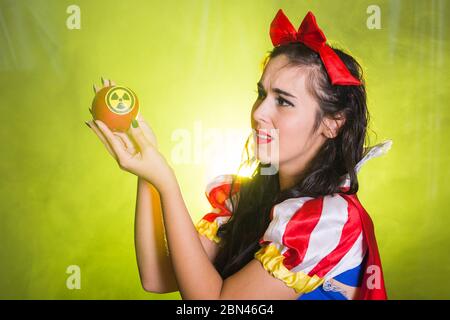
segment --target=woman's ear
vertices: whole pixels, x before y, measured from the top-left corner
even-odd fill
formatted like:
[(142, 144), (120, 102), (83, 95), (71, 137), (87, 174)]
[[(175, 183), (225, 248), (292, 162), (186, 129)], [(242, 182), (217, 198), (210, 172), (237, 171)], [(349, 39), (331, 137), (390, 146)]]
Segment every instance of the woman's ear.
[(325, 127), (324, 130), (324, 134), (328, 139), (334, 138), (338, 135), (339, 131), (339, 130), (345, 123), (345, 117), (343, 113), (339, 113), (332, 118), (331, 118), (327, 116), (324, 117), (323, 122)]

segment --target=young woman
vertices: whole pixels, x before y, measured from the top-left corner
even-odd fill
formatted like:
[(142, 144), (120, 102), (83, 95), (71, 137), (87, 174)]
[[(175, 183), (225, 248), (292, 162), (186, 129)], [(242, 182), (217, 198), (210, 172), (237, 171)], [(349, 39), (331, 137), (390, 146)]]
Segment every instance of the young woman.
[(206, 194), (214, 209), (195, 224), (188, 213), (174, 173), (158, 149), (155, 136), (141, 115), (137, 117), (128, 133), (111, 132), (102, 121), (90, 121), (89, 125), (103, 142), (121, 168), (138, 176), (138, 191), (136, 213), (136, 250), (141, 282), (147, 291), (161, 293), (179, 290), (183, 299), (386, 299), (381, 263), (370, 218), (356, 196), (358, 188), (357, 172), (365, 161), (384, 153), (390, 148), (391, 140), (370, 148), (364, 148), (369, 114), (366, 105), (366, 94), (361, 68), (354, 58), (338, 49), (329, 47), (311, 12), (307, 14), (297, 32), (280, 9), (271, 24), (270, 34), (274, 47), (264, 64), (264, 71), (257, 84), (258, 95), (251, 113), (251, 125), (254, 132), (256, 169), (250, 178), (233, 175), (220, 175), (208, 184)]

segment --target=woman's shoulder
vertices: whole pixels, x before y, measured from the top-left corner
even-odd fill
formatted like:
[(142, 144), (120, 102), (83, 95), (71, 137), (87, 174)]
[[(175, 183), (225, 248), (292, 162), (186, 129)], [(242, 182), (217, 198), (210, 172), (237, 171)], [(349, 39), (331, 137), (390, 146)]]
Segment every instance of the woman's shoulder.
[(360, 216), (353, 203), (341, 193), (315, 197), (300, 197), (287, 199), (272, 207), (269, 225), (259, 242), (262, 248), (255, 254), (255, 258), (262, 262), (265, 269), (268, 270), (278, 278), (284, 281), (298, 292), (305, 293), (313, 291), (325, 281), (334, 277), (361, 264), (365, 255), (366, 245), (363, 239), (363, 231)]
[(309, 214), (316, 213), (319, 215), (338, 215), (342, 214), (347, 215), (350, 211), (354, 211), (357, 207), (354, 202), (353, 198), (357, 199), (356, 194), (352, 195), (346, 195), (343, 190), (342, 192), (335, 193), (328, 195), (313, 197), (297, 197), (289, 198), (273, 206), (270, 216), (271, 220), (277, 215), (285, 215), (298, 219), (301, 212), (308, 212)]
[[(233, 198), (238, 192), (240, 187), (240, 180), (238, 176), (234, 174), (222, 174), (215, 177), (209, 180), (206, 186), (205, 193), (208, 200), (213, 207), (213, 208), (231, 211), (230, 194)], [(232, 192), (230, 192), (232, 188)]]
[(207, 196), (208, 195), (218, 189), (222, 189), (230, 188), (230, 187), (233, 182), (236, 186), (240, 183), (239, 178), (236, 174), (220, 174), (222, 175), (217, 175), (207, 181), (205, 192)]
[(295, 238), (303, 236), (309, 237), (313, 232), (327, 234), (331, 233), (338, 234), (345, 234), (349, 232), (356, 233), (362, 232), (362, 225), (360, 215), (360, 209), (352, 199), (353, 195), (347, 195), (343, 193), (335, 193), (335, 194), (316, 197), (300, 197), (287, 199), (273, 206), (270, 215), (270, 224), (261, 242), (268, 241), (277, 241), (282, 242), (289, 238)]
[[(205, 195), (211, 206), (211, 210), (202, 217), (195, 225), (199, 233), (218, 243), (220, 239), (217, 234), (219, 228), (222, 224), (226, 223), (231, 216), (233, 211), (233, 202), (237, 200), (240, 183), (239, 177), (233, 174), (225, 174), (216, 176), (208, 181), (205, 191)], [(230, 196), (230, 192), (232, 189), (231, 198)]]

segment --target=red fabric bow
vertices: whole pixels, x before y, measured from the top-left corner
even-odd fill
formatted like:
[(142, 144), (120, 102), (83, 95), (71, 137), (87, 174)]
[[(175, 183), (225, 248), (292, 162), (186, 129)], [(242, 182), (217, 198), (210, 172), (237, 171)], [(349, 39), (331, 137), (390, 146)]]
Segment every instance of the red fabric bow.
[(312, 12), (308, 12), (301, 24), (297, 32), (289, 20), (280, 8), (270, 26), (270, 35), (273, 45), (276, 46), (292, 42), (300, 42), (319, 54), (333, 85), (361, 85), (361, 82), (351, 74), (343, 62), (334, 51), (333, 49), (326, 44), (326, 38), (324, 34), (317, 24), (315, 17)]

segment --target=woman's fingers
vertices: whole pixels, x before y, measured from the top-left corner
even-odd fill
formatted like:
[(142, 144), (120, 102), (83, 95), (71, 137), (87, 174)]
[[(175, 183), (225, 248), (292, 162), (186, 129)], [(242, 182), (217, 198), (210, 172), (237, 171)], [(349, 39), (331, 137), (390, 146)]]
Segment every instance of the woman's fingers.
[(119, 137), (122, 142), (129, 153), (133, 155), (136, 153), (136, 148), (133, 143), (130, 139), (126, 133), (120, 132), (113, 132), (113, 134)]
[(142, 130), (148, 141), (156, 148), (158, 148), (157, 141), (154, 133), (152, 129), (144, 123), (145, 124), (140, 124)]
[(137, 127), (133, 127), (133, 123), (130, 127), (128, 131), (129, 133), (136, 143), (139, 149), (139, 150), (144, 151), (148, 148), (151, 147), (151, 144), (145, 136), (144, 133), (139, 124), (138, 121), (134, 120), (132, 121), (136, 121)]
[[(116, 84), (113, 80), (103, 79), (105, 78), (101, 77), (101, 80), (103, 87), (115, 86)], [(100, 90), (94, 83), (93, 87), (94, 93), (96, 93)]]
[(115, 136), (111, 131), (103, 122), (99, 120), (95, 120), (95, 122), (100, 130), (102, 132), (106, 139), (109, 143), (114, 152), (117, 156), (117, 160), (122, 167), (124, 161), (129, 158), (131, 157), (127, 152), (121, 143), (118, 137)]
[(107, 79), (103, 79), (105, 78), (101, 77), (101, 82), (102, 80), (103, 87), (108, 87), (109, 85), (109, 80)]
[(109, 153), (117, 160), (117, 156), (113, 150), (104, 136), (93, 121), (91, 120), (86, 122), (88, 125), (94, 132), (105, 146)]
[(109, 153), (117, 160), (117, 156), (114, 151), (109, 144), (107, 140), (94, 122), (95, 121), (89, 120), (91, 121), (86, 122), (90, 128), (91, 128), (101, 141), (104, 145)]
[(150, 143), (156, 148), (157, 148), (157, 140), (155, 135), (152, 129), (145, 120), (140, 113), (139, 113), (136, 118), (137, 121), (145, 136)]
[(118, 132), (112, 132), (112, 134), (118, 138), (124, 149), (128, 149), (126, 144), (123, 140), (117, 133)]

